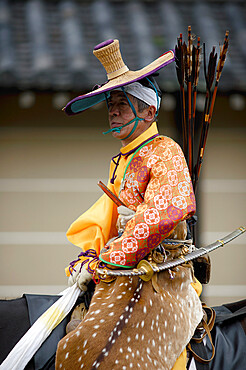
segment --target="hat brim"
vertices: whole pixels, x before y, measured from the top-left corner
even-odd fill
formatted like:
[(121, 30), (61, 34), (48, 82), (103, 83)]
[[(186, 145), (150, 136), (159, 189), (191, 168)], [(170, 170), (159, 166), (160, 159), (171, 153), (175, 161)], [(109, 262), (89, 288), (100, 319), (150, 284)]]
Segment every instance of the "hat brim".
[(88, 93), (77, 97), (72, 100), (65, 106), (64, 111), (69, 115), (74, 115), (80, 113), (89, 108), (105, 100), (111, 90), (130, 84), (150, 75), (156, 72), (162, 68), (169, 64), (175, 60), (175, 55), (174, 50), (169, 50), (151, 63), (145, 67), (137, 71), (128, 71), (121, 75), (109, 81), (99, 88)]

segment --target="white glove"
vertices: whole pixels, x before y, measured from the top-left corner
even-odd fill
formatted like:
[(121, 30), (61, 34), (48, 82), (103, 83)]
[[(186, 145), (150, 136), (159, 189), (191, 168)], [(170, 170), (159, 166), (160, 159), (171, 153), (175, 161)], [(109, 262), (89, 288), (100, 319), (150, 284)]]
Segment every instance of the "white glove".
[[(86, 265), (82, 266), (82, 270), (81, 267), (81, 263), (78, 263), (73, 269), (72, 275), (69, 276), (68, 281), (68, 285), (71, 286), (75, 284), (77, 282), (78, 287), (83, 291), (87, 291), (87, 286), (91, 280), (92, 279), (92, 275), (88, 272), (85, 266)], [(80, 270), (81, 268), (81, 272)]]
[(119, 215), (118, 217), (116, 227), (117, 225), (118, 232), (123, 231), (125, 230), (126, 224), (130, 219), (132, 219), (136, 212), (124, 206), (119, 206), (117, 209)]

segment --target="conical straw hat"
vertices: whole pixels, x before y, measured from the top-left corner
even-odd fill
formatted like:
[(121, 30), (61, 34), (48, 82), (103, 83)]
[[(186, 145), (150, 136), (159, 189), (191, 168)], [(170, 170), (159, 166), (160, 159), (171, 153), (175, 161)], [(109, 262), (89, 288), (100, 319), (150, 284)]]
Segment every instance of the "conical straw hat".
[(95, 105), (104, 100), (108, 96), (110, 91), (114, 89), (137, 81), (154, 73), (175, 60), (174, 50), (170, 50), (165, 53), (148, 65), (141, 69), (136, 71), (131, 71), (125, 64), (122, 58), (120, 50), (119, 41), (116, 39), (114, 40), (110, 39), (98, 45), (94, 48), (93, 53), (98, 59), (106, 70), (108, 82), (88, 93), (77, 97), (69, 102), (64, 109), (68, 115), (72, 115), (77, 114)]

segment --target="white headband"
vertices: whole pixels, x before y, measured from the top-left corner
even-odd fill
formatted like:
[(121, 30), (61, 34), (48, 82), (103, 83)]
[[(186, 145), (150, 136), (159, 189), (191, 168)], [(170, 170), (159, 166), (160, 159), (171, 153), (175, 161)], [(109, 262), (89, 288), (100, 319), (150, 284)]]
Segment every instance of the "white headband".
[[(134, 82), (132, 83), (124, 86), (124, 88), (125, 92), (130, 94), (135, 97), (141, 100), (150, 106), (152, 105), (156, 107), (157, 111), (159, 109), (161, 97), (158, 97), (158, 103), (157, 100), (156, 92), (152, 89), (144, 86), (138, 82)], [(116, 90), (121, 91), (123, 90), (121, 88), (117, 88), (112, 91)]]

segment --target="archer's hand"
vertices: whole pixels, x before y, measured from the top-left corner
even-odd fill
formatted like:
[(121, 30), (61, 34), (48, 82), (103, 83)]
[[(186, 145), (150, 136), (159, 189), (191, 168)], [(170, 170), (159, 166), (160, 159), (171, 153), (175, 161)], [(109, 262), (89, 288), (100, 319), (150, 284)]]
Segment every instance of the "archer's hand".
[(119, 206), (117, 209), (119, 215), (117, 220), (116, 227), (117, 225), (118, 232), (123, 231), (125, 230), (126, 224), (130, 219), (132, 219), (136, 212), (124, 206)]
[(91, 280), (92, 279), (92, 275), (88, 272), (84, 264), (81, 269), (81, 263), (78, 263), (73, 269), (72, 274), (69, 276), (68, 281), (68, 285), (71, 286), (77, 283), (78, 287), (83, 291), (87, 291), (87, 286)]

